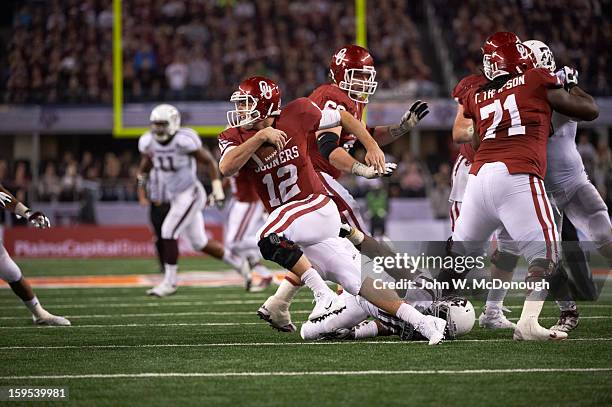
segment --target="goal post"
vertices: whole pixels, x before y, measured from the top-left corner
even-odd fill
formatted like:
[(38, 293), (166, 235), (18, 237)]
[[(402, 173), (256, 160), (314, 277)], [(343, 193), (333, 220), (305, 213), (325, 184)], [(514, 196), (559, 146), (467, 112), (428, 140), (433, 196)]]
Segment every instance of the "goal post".
[[(113, 0), (113, 29), (112, 33), (113, 43), (112, 51), (113, 65), (113, 136), (118, 138), (125, 137), (137, 137), (141, 135), (149, 129), (148, 127), (132, 126), (125, 126), (123, 118), (124, 103), (123, 86), (123, 62), (122, 41), (123, 37), (122, 28), (122, 0)], [(367, 0), (355, 0), (356, 43), (361, 46), (366, 47), (367, 42), (366, 23), (366, 4)], [(226, 126), (204, 126), (190, 125), (200, 136), (216, 137)]]

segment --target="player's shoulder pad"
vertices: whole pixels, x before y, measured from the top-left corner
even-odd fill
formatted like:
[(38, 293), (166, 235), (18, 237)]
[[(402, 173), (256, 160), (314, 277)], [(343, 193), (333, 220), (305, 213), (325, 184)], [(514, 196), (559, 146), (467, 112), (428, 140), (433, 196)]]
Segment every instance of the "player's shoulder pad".
[(483, 74), (471, 74), (461, 79), (452, 91), (451, 96), (457, 100), (466, 95), (469, 90), (473, 88), (477, 88), (486, 83), (487, 79)]
[(190, 128), (185, 127), (181, 127), (177, 132), (176, 136), (178, 144), (189, 149), (197, 149), (202, 146), (202, 142), (197, 132)]
[(138, 148), (140, 153), (145, 153), (151, 144), (153, 140), (153, 138), (150, 131), (148, 131), (139, 137), (138, 144)]
[(563, 87), (563, 84), (559, 78), (552, 72), (545, 68), (534, 68), (529, 70), (525, 73), (525, 77), (526, 81), (535, 80), (540, 84), (547, 88), (559, 88)]
[(316, 88), (309, 97), (312, 100), (317, 104), (320, 109), (324, 109), (328, 106), (328, 102), (332, 101), (334, 105), (334, 109), (337, 105), (342, 105), (346, 109), (351, 107), (355, 102), (351, 100), (345, 92), (337, 86), (332, 84), (323, 84)]

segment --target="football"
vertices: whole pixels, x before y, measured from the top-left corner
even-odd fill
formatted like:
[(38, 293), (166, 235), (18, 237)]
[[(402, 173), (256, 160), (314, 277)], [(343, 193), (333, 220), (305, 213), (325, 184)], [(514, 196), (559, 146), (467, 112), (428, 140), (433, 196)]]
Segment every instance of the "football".
[(251, 158), (251, 160), (249, 160), (249, 164), (254, 168), (258, 168), (263, 166), (272, 160), (277, 156), (278, 152), (273, 144), (266, 142), (259, 148)]

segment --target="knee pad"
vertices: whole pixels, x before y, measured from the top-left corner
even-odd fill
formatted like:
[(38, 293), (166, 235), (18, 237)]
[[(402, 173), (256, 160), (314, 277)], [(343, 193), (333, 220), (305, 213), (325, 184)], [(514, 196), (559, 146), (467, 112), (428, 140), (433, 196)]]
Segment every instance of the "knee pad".
[(497, 248), (493, 254), (492, 253), (491, 259), (491, 263), (501, 270), (509, 273), (513, 272), (517, 265), (519, 258), (520, 257), (511, 253), (501, 252)]
[(263, 258), (267, 260), (273, 261), (286, 269), (291, 270), (303, 254), (302, 250), (292, 241), (282, 236), (280, 236), (274, 233), (272, 233), (259, 240), (258, 245)]

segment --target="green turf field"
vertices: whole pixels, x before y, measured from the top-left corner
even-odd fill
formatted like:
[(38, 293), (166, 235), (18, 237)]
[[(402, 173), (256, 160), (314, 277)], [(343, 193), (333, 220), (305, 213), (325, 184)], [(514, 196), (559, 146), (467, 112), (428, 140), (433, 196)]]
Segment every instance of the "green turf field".
[[(184, 287), (173, 297), (162, 299), (147, 298), (143, 288), (38, 289), (38, 296), (49, 311), (70, 317), (74, 326), (67, 328), (33, 328), (27, 311), (9, 290), (0, 290), (0, 385), (70, 386), (70, 403), (87, 406), (146, 405), (195, 405), (202, 406), (225, 405), (300, 406), (337, 405), (390, 405), (441, 406), (542, 405), (603, 406), (612, 404), (612, 298), (582, 305), (582, 323), (567, 342), (555, 343), (517, 343), (512, 341), (510, 332), (492, 332), (476, 328), (461, 340), (430, 347), (424, 343), (400, 342), (393, 337), (364, 342), (334, 342), (302, 343), (298, 334), (283, 334), (272, 330), (255, 316), (255, 311), (270, 293), (247, 294), (237, 287), (215, 288)], [(90, 274), (133, 274), (155, 271), (155, 263), (148, 260), (37, 261), (19, 262), (28, 276)], [(292, 307), (294, 321), (303, 321), (311, 308), (309, 291), (303, 290)], [(182, 263), (183, 270), (211, 270), (220, 268), (218, 263), (206, 260), (190, 260)], [(541, 322), (550, 326), (557, 319), (554, 307), (548, 304)], [(520, 301), (510, 300), (514, 319), (520, 314)]]

